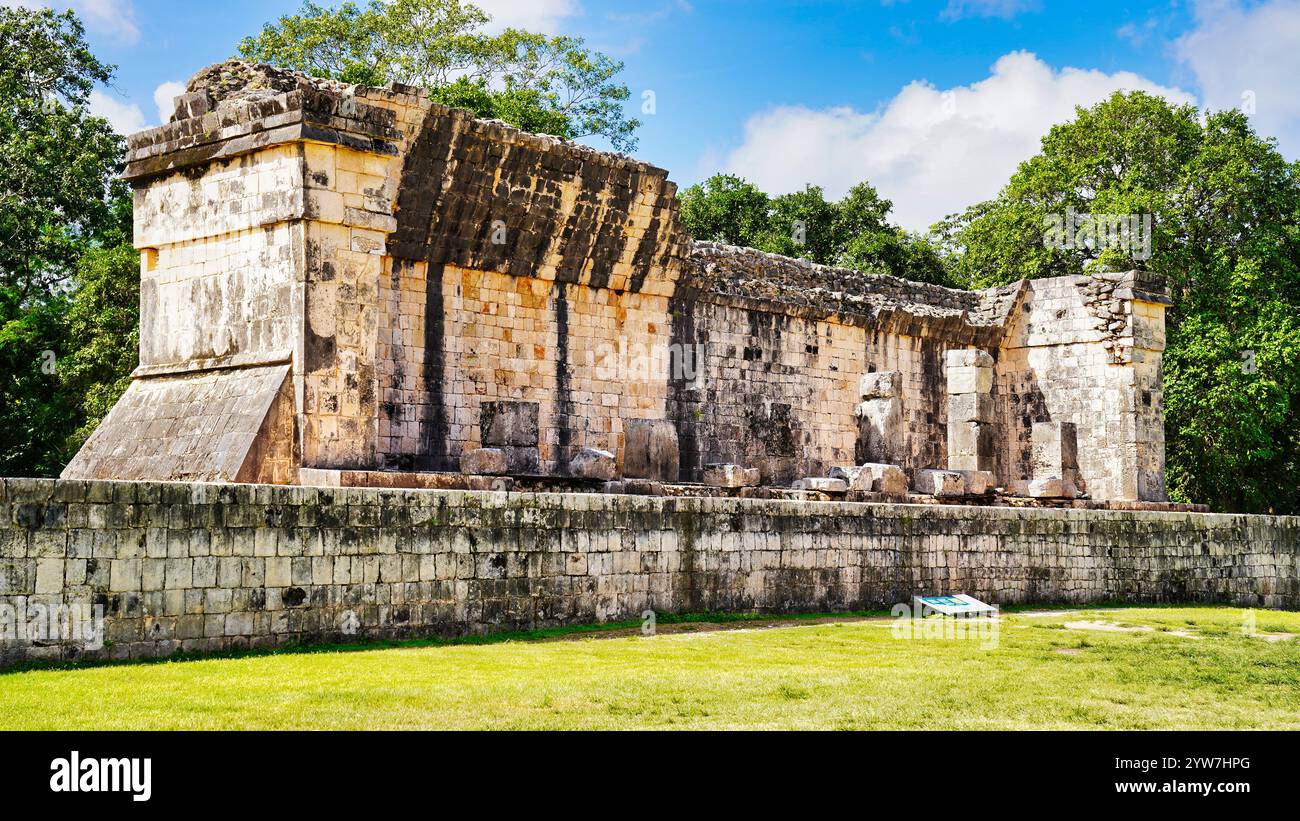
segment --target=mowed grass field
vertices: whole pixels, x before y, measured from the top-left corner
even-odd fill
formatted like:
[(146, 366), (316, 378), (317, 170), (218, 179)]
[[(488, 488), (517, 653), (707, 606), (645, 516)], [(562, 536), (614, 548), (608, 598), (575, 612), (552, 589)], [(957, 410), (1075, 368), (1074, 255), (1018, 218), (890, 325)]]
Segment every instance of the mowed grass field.
[(1234, 608), (1124, 608), (1003, 614), (994, 648), (977, 639), (896, 639), (887, 618), (774, 627), (775, 617), (713, 629), (706, 625), (678, 625), (653, 637), (593, 633), (546, 640), (520, 638), (489, 643), (404, 646), (23, 671), (0, 674), (0, 727), (7, 729), (895, 729), (1069, 729), (1241, 728), (1300, 729), (1300, 613), (1253, 611), (1253, 635), (1247, 611)]

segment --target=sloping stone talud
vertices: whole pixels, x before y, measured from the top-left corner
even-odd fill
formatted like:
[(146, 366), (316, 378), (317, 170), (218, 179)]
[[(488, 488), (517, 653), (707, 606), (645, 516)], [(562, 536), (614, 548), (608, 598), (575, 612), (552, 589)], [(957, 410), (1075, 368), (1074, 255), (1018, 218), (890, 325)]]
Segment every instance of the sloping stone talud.
[[(504, 451), (508, 473), (563, 475), (586, 448), (610, 452), (651, 479), (701, 481), (709, 464), (755, 468), (766, 484), (787, 485), (844, 464), (892, 463), (908, 473), (943, 466), (990, 469), (1001, 487), (1033, 476), (1033, 423), (1071, 422), (1077, 429), (1079, 478), (1094, 499), (1164, 499), (1161, 370), (1166, 299), (1149, 275), (1135, 272), (1038, 280), (971, 293), (693, 240), (681, 228), (676, 188), (661, 168), (550, 137), (530, 134), (433, 103), (414, 87), (357, 87), (232, 61), (200, 71), (179, 100), (172, 123), (131, 136), (125, 176), (135, 189), (135, 244), (142, 251), (140, 363), (129, 389), (64, 473), (67, 478), (191, 480), (293, 484), (333, 471), (355, 476), (459, 470), (461, 457), (484, 448)], [(673, 427), (677, 459), (661, 451), (672, 438), (646, 422)]]

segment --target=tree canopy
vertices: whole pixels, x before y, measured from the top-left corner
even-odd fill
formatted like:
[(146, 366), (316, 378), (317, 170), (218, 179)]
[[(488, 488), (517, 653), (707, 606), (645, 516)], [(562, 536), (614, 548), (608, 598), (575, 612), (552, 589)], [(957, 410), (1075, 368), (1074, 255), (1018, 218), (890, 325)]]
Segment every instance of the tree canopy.
[(634, 151), (639, 121), (626, 117), (623, 108), (630, 95), (627, 86), (615, 81), (624, 65), (586, 47), (581, 37), (543, 35), (511, 28), (492, 36), (482, 30), (491, 17), (474, 5), (456, 0), (372, 0), (364, 6), (349, 1), (333, 9), (308, 1), (297, 14), (284, 16), (238, 44), (241, 57), (346, 82), (380, 86), (394, 81), (424, 87), (434, 99), (524, 128), (569, 139), (598, 136), (620, 151)]
[(82, 25), (71, 12), (0, 8), (0, 475), (57, 475), (83, 438), (116, 399), (136, 362), (139, 258), (130, 246), (131, 201), (117, 175), (121, 168), (123, 142), (104, 119), (89, 115), (89, 94), (97, 85), (111, 82), (114, 69), (95, 58), (86, 46)]
[(948, 272), (936, 249), (925, 238), (912, 235), (887, 221), (893, 205), (866, 182), (856, 185), (838, 202), (827, 201), (821, 187), (810, 185), (799, 191), (772, 197), (745, 180), (730, 174), (718, 174), (681, 192), (681, 212), (684, 225), (696, 239), (745, 246), (820, 263), (941, 284), (950, 284)]
[(96, 84), (109, 82), (113, 69), (94, 57), (85, 44), (82, 25), (72, 13), (19, 9), (0, 9), (0, 287), (20, 303), (63, 285), (87, 238), (111, 226), (116, 218), (111, 201), (124, 190), (116, 176), (121, 166), (122, 138), (102, 119), (89, 115), (89, 95)]

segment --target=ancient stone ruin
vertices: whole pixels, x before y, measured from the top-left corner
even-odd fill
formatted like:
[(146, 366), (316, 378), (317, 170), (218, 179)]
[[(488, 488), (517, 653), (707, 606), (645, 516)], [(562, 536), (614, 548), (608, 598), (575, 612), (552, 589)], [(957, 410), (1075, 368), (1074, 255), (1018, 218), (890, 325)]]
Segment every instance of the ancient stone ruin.
[(196, 74), (169, 124), (132, 136), (126, 177), (135, 188), (135, 243), (142, 253), (140, 364), (128, 391), (65, 471), (63, 478), (438, 488), (560, 487), (674, 495), (778, 495), (859, 500), (1083, 499), (1092, 504), (1164, 502), (1161, 372), (1166, 295), (1144, 272), (1038, 280), (970, 293), (693, 240), (680, 227), (675, 186), (660, 168), (436, 105), (414, 87), (363, 88), (232, 61)]

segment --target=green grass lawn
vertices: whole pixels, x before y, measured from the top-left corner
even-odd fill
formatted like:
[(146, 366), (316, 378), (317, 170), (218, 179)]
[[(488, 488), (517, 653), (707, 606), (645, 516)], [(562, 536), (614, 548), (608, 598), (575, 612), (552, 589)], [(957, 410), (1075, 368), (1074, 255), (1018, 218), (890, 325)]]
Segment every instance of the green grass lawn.
[[(1242, 635), (1244, 610), (1232, 608), (1127, 608), (1119, 609), (1004, 614), (995, 650), (973, 640), (895, 639), (888, 618), (761, 629), (770, 619), (739, 629), (612, 637), (595, 634), (548, 641), (530, 640), (297, 653), (0, 673), (0, 726), (6, 729), (457, 728), (630, 728), (1019, 729), (1300, 728), (1300, 639)], [(1300, 633), (1300, 613), (1254, 611), (1258, 634)]]

